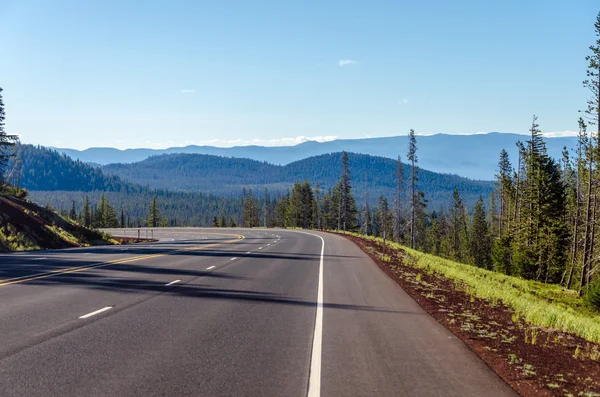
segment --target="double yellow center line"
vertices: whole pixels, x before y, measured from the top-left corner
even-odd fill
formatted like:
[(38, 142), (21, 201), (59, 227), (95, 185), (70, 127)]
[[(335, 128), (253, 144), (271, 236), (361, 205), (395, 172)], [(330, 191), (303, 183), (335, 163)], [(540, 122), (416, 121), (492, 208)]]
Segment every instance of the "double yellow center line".
[[(135, 262), (174, 254), (182, 252), (200, 250), (225, 244), (236, 242), (245, 238), (241, 235), (234, 235), (230, 234), (227, 236), (236, 236), (236, 239), (227, 240), (217, 243), (212, 244), (195, 246), (163, 253), (143, 255), (100, 263), (54, 270), (47, 272), (13, 278), (2, 280), (0, 280), (0, 287), (35, 280), (47, 278), (65, 274), (80, 272), (97, 268), (120, 264)], [(226, 234), (218, 234), (222, 236)]]

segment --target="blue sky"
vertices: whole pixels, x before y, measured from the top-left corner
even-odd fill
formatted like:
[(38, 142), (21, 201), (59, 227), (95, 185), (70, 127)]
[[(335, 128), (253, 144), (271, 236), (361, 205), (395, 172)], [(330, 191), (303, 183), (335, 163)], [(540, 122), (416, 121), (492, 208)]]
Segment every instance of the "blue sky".
[(406, 134), (411, 127), (419, 133), (525, 132), (535, 112), (544, 131), (555, 133), (576, 130), (577, 110), (585, 106), (586, 92), (580, 84), (585, 76), (587, 48), (595, 40), (593, 24), (600, 7), (596, 0), (546, 1), (336, 1), (332, 0), (226, 1), (127, 1), (93, 0), (55, 1), (0, 0), (0, 35), (2, 42), (0, 77), (7, 114), (7, 131), (20, 134), (23, 142), (73, 148), (99, 146), (156, 148), (192, 144), (227, 146), (243, 144), (290, 144), (307, 139), (355, 138)]

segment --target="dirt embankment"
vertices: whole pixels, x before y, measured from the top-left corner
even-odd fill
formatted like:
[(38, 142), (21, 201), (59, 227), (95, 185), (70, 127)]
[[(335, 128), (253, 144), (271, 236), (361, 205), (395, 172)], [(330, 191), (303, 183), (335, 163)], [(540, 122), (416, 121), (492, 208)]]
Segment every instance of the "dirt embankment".
[(403, 251), (387, 249), (385, 259), (381, 254), (384, 248), (381, 244), (360, 238), (347, 236), (369, 254), (379, 267), (395, 281), (432, 316), (462, 340), (508, 383), (523, 396), (600, 396), (600, 346), (573, 335), (553, 330), (530, 326), (517, 316), (514, 311), (498, 302), (491, 302), (477, 298), (465, 292), (466, 288), (447, 278), (410, 266), (409, 257)]
[(101, 245), (115, 243), (99, 232), (90, 230), (62, 217), (55, 212), (27, 201), (4, 195), (0, 195), (0, 251), (15, 251), (41, 249), (53, 249), (95, 245)]

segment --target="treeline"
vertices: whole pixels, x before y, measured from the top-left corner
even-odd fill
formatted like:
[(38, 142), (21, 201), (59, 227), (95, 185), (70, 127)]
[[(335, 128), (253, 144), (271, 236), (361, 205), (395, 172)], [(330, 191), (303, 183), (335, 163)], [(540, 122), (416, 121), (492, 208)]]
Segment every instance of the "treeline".
[(147, 191), (137, 193), (96, 191), (92, 192), (68, 191), (31, 191), (29, 196), (31, 200), (43, 206), (49, 205), (65, 215), (70, 215), (73, 205), (78, 216), (84, 211), (85, 201), (87, 196), (90, 206), (96, 208), (101, 201), (103, 195), (113, 209), (120, 223), (120, 216), (123, 211), (126, 227), (145, 227), (148, 223), (148, 216), (151, 205), (155, 197), (160, 211), (161, 225), (170, 226), (187, 226), (210, 227), (215, 216), (219, 217), (224, 216), (229, 220), (232, 216), (237, 222), (241, 215), (241, 196), (222, 196), (193, 192), (174, 192), (163, 190)]

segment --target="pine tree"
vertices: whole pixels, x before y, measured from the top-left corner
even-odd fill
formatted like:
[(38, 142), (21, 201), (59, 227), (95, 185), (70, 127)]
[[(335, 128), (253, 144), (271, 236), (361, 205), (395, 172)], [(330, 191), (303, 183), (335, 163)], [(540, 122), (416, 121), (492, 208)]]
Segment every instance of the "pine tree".
[(221, 215), (221, 216), (218, 223), (218, 227), (223, 228), (225, 228), (227, 225), (226, 219), (224, 215)]
[(77, 215), (75, 207), (75, 202), (73, 199), (71, 209), (69, 213), (69, 218), (73, 220), (75, 220), (77, 219)]
[(260, 225), (260, 215), (259, 200), (254, 195), (251, 188), (247, 193), (243, 202), (243, 213), (244, 227), (250, 227), (248, 228), (257, 227)]
[(596, 19), (595, 26), (595, 33), (597, 38), (594, 44), (589, 47), (591, 54), (585, 57), (588, 62), (587, 75), (587, 79), (583, 81), (583, 86), (590, 90), (591, 96), (587, 101), (587, 108), (583, 111), (591, 124), (595, 124), (597, 128), (597, 136), (600, 136), (600, 12), (599, 12)]
[(503, 148), (500, 154), (500, 159), (498, 163), (498, 172), (496, 175), (496, 184), (498, 191), (500, 204), (499, 223), (498, 230), (499, 234), (503, 233), (505, 229), (510, 229), (510, 210), (509, 210), (513, 189), (512, 172), (513, 174), (512, 166), (510, 162), (508, 152)]
[(316, 224), (317, 229), (322, 229), (322, 213), (320, 201), (321, 201), (321, 196), (320, 198), (321, 191), (321, 187), (318, 181), (317, 183), (316, 181), (314, 191), (315, 208), (315, 212), (314, 216)]
[(88, 195), (86, 195), (84, 200), (83, 215), (83, 224), (86, 228), (91, 226), (92, 219)]
[(357, 226), (357, 215), (356, 204), (353, 196), (351, 190), (352, 189), (349, 165), (349, 160), (347, 152), (343, 151), (342, 154), (342, 173), (337, 187), (339, 196), (339, 200), (338, 204), (339, 210), (338, 225), (338, 229), (346, 231), (347, 230), (355, 230)]
[(399, 242), (405, 241), (404, 231), (405, 227), (404, 201), (405, 197), (405, 186), (403, 164), (399, 155), (397, 159), (396, 182), (396, 189), (394, 199), (394, 239)]
[[(596, 144), (594, 150), (594, 142), (590, 142), (588, 152), (585, 157), (588, 157), (588, 186), (586, 198), (586, 208), (584, 237), (583, 260), (580, 277), (579, 293), (582, 295), (587, 291), (586, 286), (590, 284), (592, 275), (596, 269), (593, 263), (594, 255), (595, 230), (596, 216), (597, 182), (597, 170), (593, 164), (598, 162), (596, 151), (600, 149), (600, 145)], [(600, 12), (597, 16), (595, 24), (595, 33), (597, 38), (594, 44), (589, 47), (591, 54), (585, 57), (588, 64), (586, 73), (587, 79), (583, 81), (583, 86), (589, 89), (591, 96), (587, 101), (587, 107), (584, 111), (586, 117), (591, 125), (596, 125), (597, 129), (595, 136), (596, 140), (600, 139)]]
[(230, 219), (229, 226), (231, 228), (236, 228), (237, 226), (237, 225), (234, 220), (232, 216)]
[(427, 230), (427, 235), (426, 239), (425, 248), (426, 252), (436, 255), (440, 256), (442, 253), (442, 234), (441, 230), (440, 221), (436, 211), (433, 211), (430, 215), (430, 225)]
[(393, 228), (391, 221), (391, 219), (388, 202), (386, 198), (382, 194), (379, 197), (379, 204), (377, 209), (379, 222), (380, 225), (379, 236), (389, 238), (391, 235)]
[(583, 156), (584, 150), (588, 145), (587, 125), (581, 116), (578, 121), (579, 127), (577, 152), (577, 156), (574, 171), (574, 177), (575, 181), (571, 183), (570, 196), (571, 214), (572, 212), (571, 222), (572, 226), (571, 241), (571, 250), (569, 268), (565, 284), (566, 288), (570, 289), (572, 285), (575, 269), (580, 258), (581, 245), (580, 243), (581, 223), (582, 195), (582, 174), (585, 170), (585, 161)]
[(18, 136), (14, 135), (7, 134), (4, 127), (5, 125), (5, 110), (3, 101), (2, 96), (2, 89), (0, 86), (0, 189), (5, 182), (5, 175), (6, 167), (10, 158), (14, 157), (14, 153), (11, 152), (11, 150), (15, 145), (18, 141)]
[(371, 210), (369, 204), (369, 188), (365, 177), (365, 202), (364, 202), (361, 214), (361, 220), (360, 233), (366, 235), (370, 235), (372, 230)]
[(120, 228), (124, 228), (126, 227), (126, 223), (125, 218), (124, 211), (123, 207), (121, 207), (120, 218)]
[(471, 255), (476, 266), (491, 269), (491, 248), (489, 230), (488, 224), (486, 218), (485, 210), (482, 197), (480, 196), (475, 206), (473, 214), (473, 218), (471, 226)]
[(411, 164), (411, 174), (410, 178), (411, 186), (411, 201), (410, 236), (410, 247), (413, 248), (415, 247), (415, 222), (416, 208), (418, 203), (418, 199), (416, 189), (416, 183), (418, 179), (417, 173), (417, 169), (416, 165), (418, 161), (416, 153), (417, 150), (415, 133), (412, 128), (409, 133), (409, 146), (408, 153), (407, 157)]
[(215, 215), (213, 218), (212, 223), (212, 227), (216, 228), (219, 227), (219, 221), (217, 216)]
[(149, 210), (147, 224), (148, 222), (148, 227), (154, 228), (159, 226), (161, 221), (160, 208), (158, 203), (157, 202), (157, 198), (158, 197), (154, 196), (151, 203)]

